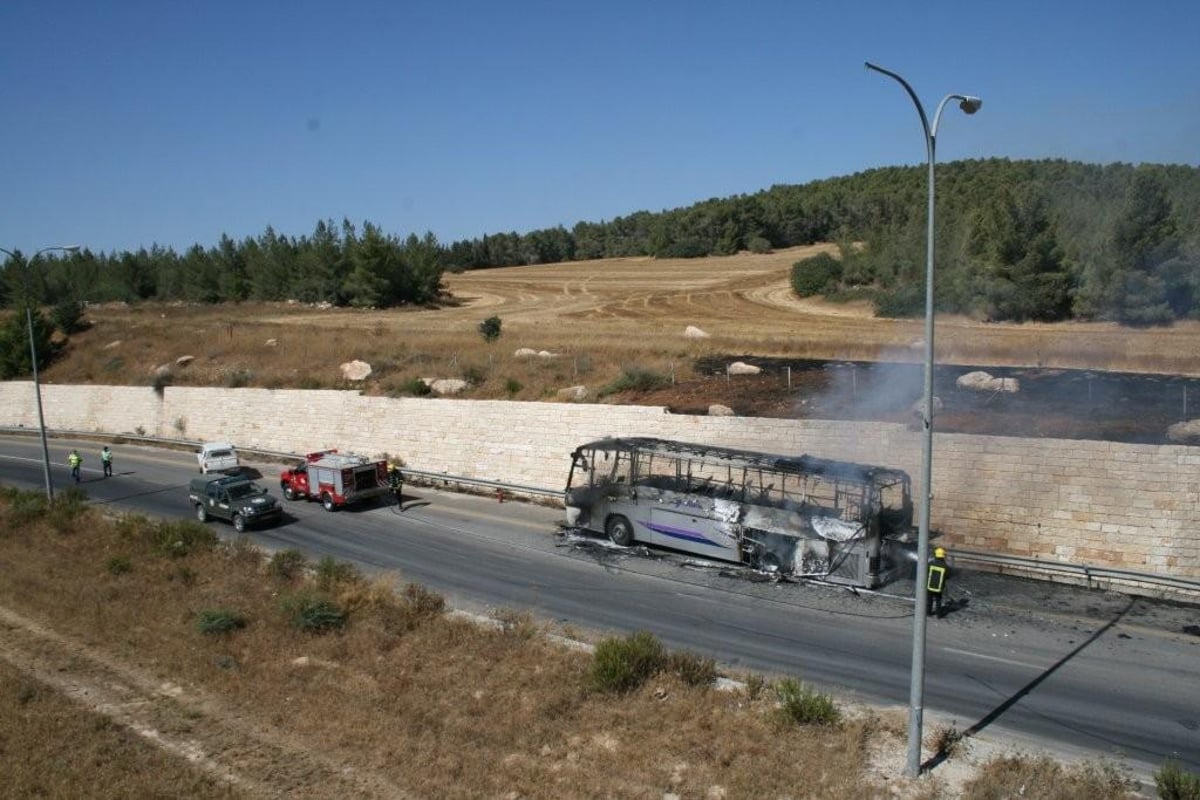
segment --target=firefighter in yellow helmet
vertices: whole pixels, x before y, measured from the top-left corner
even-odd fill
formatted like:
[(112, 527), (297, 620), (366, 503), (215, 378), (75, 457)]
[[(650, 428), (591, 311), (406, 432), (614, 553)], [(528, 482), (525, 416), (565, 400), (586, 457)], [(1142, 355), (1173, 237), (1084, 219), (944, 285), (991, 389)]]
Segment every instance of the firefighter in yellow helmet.
[(936, 608), (936, 616), (940, 619), (943, 615), (943, 598), (946, 588), (949, 570), (946, 560), (946, 551), (939, 546), (934, 549), (933, 558), (928, 562), (927, 581), (927, 601), (926, 616), (932, 615)]

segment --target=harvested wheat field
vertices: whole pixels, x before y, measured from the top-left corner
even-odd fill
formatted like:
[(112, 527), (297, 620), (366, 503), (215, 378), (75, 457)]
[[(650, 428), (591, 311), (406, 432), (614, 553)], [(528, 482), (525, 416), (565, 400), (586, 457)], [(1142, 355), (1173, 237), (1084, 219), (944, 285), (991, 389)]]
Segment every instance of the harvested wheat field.
[[(710, 404), (723, 404), (744, 415), (798, 416), (818, 414), (803, 398), (829, 393), (828, 380), (783, 367), (803, 359), (920, 364), (923, 358), (923, 320), (876, 319), (864, 302), (841, 304), (796, 298), (789, 287), (790, 267), (796, 260), (834, 247), (819, 245), (770, 253), (696, 259), (623, 258), (474, 271), (445, 276), (446, 301), (437, 308), (374, 310), (316, 308), (295, 304), (92, 306), (85, 317), (92, 327), (71, 337), (63, 355), (45, 371), (47, 381), (65, 383), (154, 384), (360, 389), (370, 394), (397, 396), (427, 394), (424, 379), (447, 378), (465, 381), (460, 397), (482, 399), (553, 400), (566, 387), (584, 387), (589, 400), (662, 405), (676, 411), (705, 414)], [(1041, 370), (1040, 378), (1059, 368), (1200, 376), (1200, 322), (1180, 323), (1168, 328), (1130, 329), (1112, 323), (988, 324), (957, 316), (938, 318), (935, 353), (939, 365), (1008, 366)], [(1154, 441), (1177, 416), (1175, 394), (1168, 408), (1145, 419), (1145, 408), (1124, 410), (1100, 432), (1080, 428), (1075, 420), (1094, 416), (1092, 408), (1032, 409), (1021, 414), (1042, 419), (1038, 431), (1013, 425), (1011, 417), (946, 413), (942, 430), (989, 433), (988, 424), (1002, 432)], [(778, 360), (764, 375), (728, 381), (720, 365), (749, 358)], [(361, 382), (344, 379), (339, 365), (352, 360), (368, 362), (372, 373)], [(501, 336), (488, 343), (478, 325), (493, 315), (502, 321)], [(883, 418), (898, 422), (910, 414), (907, 404)], [(1094, 398), (1096, 409), (1113, 407), (1102, 398)], [(690, 325), (703, 334), (684, 336)]]

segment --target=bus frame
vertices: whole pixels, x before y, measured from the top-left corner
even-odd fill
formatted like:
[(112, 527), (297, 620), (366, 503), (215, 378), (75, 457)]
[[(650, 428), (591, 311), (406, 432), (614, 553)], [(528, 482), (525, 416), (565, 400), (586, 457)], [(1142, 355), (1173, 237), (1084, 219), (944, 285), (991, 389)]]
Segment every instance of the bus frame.
[(582, 445), (574, 450), (564, 498), (568, 525), (606, 535), (617, 545), (626, 546), (636, 542), (666, 547), (715, 560), (744, 564), (767, 572), (876, 589), (910, 568), (914, 534), (910, 477), (903, 470), (812, 457), (782, 455), (644, 437), (602, 439)]

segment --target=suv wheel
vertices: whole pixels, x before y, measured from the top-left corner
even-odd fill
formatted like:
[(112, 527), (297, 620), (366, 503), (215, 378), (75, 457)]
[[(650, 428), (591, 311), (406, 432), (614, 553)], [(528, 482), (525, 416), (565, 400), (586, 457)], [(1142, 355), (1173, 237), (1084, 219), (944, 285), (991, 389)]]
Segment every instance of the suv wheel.
[(235, 530), (239, 533), (243, 533), (246, 528), (246, 522), (244, 516), (241, 514), (235, 514), (232, 518), (232, 524)]
[(208, 515), (206, 510), (203, 504), (196, 504), (196, 518), (201, 522), (208, 522)]

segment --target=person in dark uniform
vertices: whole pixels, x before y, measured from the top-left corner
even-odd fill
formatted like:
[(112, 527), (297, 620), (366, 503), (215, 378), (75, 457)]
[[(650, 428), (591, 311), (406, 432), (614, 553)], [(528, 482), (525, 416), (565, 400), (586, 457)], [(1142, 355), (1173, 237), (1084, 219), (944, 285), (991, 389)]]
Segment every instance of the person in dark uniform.
[(389, 463), (387, 468), (389, 485), (398, 505), (401, 503), (402, 495), (403, 477), (398, 464), (393, 463)]
[(927, 603), (926, 616), (933, 615), (936, 608), (936, 616), (940, 619), (943, 615), (943, 597), (946, 589), (948, 576), (948, 568), (945, 550), (940, 546), (935, 548), (933, 558), (928, 563), (927, 586)]

